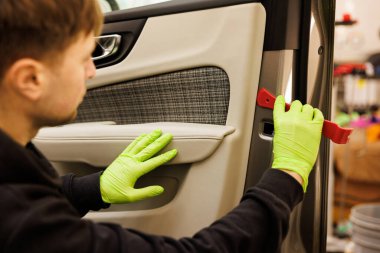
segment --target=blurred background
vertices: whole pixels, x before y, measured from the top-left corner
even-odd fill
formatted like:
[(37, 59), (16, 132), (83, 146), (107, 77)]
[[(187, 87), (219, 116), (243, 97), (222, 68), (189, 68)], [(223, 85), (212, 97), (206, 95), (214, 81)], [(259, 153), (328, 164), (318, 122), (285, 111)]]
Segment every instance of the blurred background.
[[(333, 149), (333, 174), (330, 181), (331, 190), (330, 199), (331, 206), (330, 210), (331, 220), (330, 224), (332, 228), (329, 234), (327, 252), (380, 252), (380, 209), (378, 204), (380, 200), (380, 116), (379, 112), (380, 92), (380, 1), (374, 0), (336, 0), (334, 56), (333, 108), (335, 108), (334, 115), (335, 122), (342, 126), (355, 128), (348, 145), (335, 145)], [(355, 250), (353, 244), (359, 243), (369, 247), (364, 250)]]

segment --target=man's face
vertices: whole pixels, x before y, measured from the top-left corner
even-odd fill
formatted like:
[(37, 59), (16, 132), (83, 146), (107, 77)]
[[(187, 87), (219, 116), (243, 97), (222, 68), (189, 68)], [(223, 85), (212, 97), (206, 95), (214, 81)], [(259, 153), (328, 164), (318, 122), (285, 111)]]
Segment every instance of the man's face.
[(45, 65), (46, 80), (43, 80), (46, 82), (44, 94), (39, 105), (39, 112), (35, 123), (40, 126), (53, 126), (67, 123), (75, 119), (77, 112), (77, 108), (82, 101), (86, 91), (86, 87), (85, 83), (87, 79), (92, 78), (95, 74), (96, 69), (92, 60), (91, 54), (95, 46), (95, 40), (93, 34), (89, 34), (88, 36), (82, 36), (70, 46), (59, 56), (58, 63), (53, 66)]

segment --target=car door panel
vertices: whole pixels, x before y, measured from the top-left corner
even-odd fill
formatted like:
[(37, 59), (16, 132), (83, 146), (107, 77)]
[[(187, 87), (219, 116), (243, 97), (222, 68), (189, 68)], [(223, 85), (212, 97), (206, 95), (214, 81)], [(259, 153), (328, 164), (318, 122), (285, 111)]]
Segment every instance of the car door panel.
[[(255, 105), (264, 43), (265, 11), (260, 3), (249, 3), (234, 5), (229, 0), (220, 2), (229, 2), (231, 6), (224, 6), (151, 17), (147, 19), (133, 47), (123, 60), (109, 66), (100, 65), (95, 79), (88, 81), (88, 92), (79, 110), (77, 125), (42, 130), (35, 140), (36, 144), (62, 173), (81, 171), (85, 174), (103, 169), (135, 135), (126, 133), (130, 138), (120, 141), (123, 137), (97, 147), (102, 136), (113, 136), (124, 131), (136, 134), (156, 128), (173, 133), (174, 139), (168, 148), (178, 147), (179, 154), (172, 163), (150, 173), (140, 180), (140, 186), (161, 183), (167, 190), (163, 195), (134, 204), (116, 206), (100, 212), (91, 212), (85, 217), (99, 221), (117, 222), (124, 226), (158, 234), (163, 234), (176, 237), (189, 236), (223, 215), (238, 203), (244, 190)], [(92, 123), (78, 132), (91, 134), (91, 144), (73, 134), (80, 123), (110, 121), (118, 125), (99, 125)], [(63, 142), (59, 138), (66, 135), (71, 128), (71, 139), (67, 141), (65, 160), (57, 147)], [(78, 152), (66, 153), (77, 144), (74, 150), (82, 150), (83, 156), (99, 157), (93, 162), (78, 158)], [(116, 33), (110, 29), (106, 34)], [(100, 150), (113, 150), (106, 153)], [(55, 133), (48, 138), (49, 133)], [(92, 149), (96, 150), (91, 156)], [(188, 136), (186, 140), (180, 138)]]

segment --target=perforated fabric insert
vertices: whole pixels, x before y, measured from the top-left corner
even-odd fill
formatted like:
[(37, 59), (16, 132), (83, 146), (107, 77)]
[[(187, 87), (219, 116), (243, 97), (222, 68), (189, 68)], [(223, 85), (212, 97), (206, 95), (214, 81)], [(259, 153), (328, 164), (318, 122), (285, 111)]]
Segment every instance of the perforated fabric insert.
[(230, 91), (228, 76), (222, 69), (215, 67), (203, 67), (198, 68), (163, 74), (136, 80), (129, 81), (88, 90), (83, 102), (79, 108), (76, 122), (114, 121), (118, 124), (133, 124), (166, 121), (164, 122), (176, 122), (197, 123), (221, 125), (225, 125), (226, 121), (229, 103)]

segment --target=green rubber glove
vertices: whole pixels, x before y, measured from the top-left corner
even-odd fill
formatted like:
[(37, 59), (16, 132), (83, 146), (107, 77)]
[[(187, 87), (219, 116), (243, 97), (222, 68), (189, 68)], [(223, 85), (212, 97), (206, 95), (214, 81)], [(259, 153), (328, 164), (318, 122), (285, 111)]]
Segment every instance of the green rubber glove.
[(132, 142), (100, 176), (100, 188), (102, 199), (105, 203), (109, 203), (116, 204), (134, 202), (161, 194), (165, 190), (160, 186), (151, 186), (139, 189), (135, 189), (134, 186), (138, 178), (159, 166), (169, 161), (175, 157), (177, 153), (176, 148), (158, 156), (151, 158), (153, 156), (166, 146), (172, 139), (172, 135), (168, 134), (160, 135), (162, 134), (161, 130), (153, 130), (149, 135), (143, 134), (141, 135)]
[(274, 131), (273, 148), (274, 158), (272, 168), (287, 170), (295, 172), (301, 176), (303, 180), (303, 189), (305, 193), (308, 183), (308, 177), (316, 160), (318, 154), (324, 118), (320, 110), (314, 108), (308, 104), (302, 105), (300, 101), (297, 100), (292, 103), (289, 111), (285, 113), (285, 101), (283, 96), (278, 96), (275, 102), (273, 114), (274, 124)]

